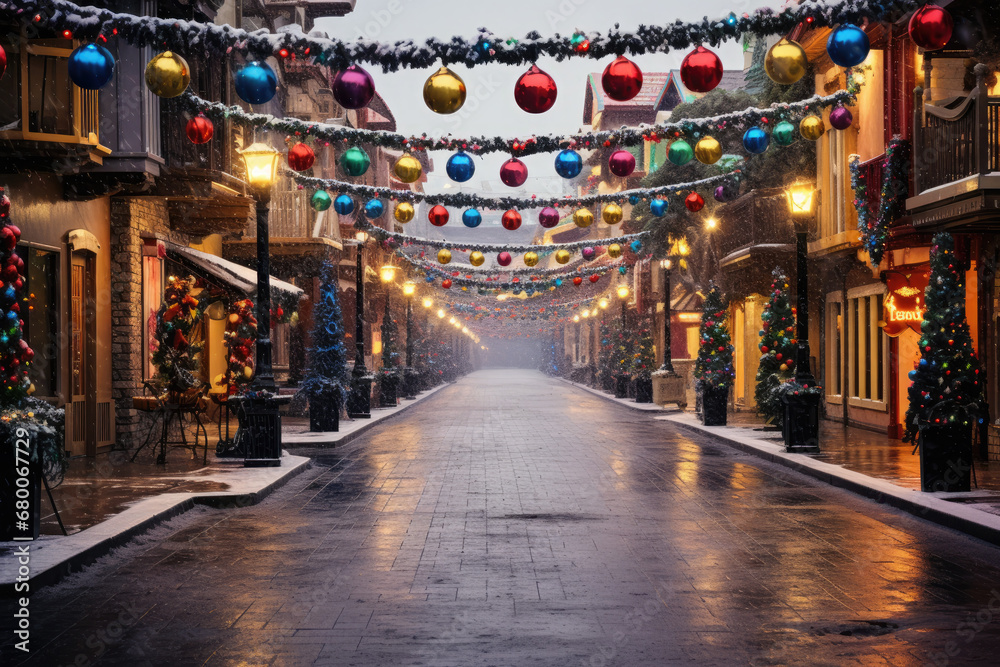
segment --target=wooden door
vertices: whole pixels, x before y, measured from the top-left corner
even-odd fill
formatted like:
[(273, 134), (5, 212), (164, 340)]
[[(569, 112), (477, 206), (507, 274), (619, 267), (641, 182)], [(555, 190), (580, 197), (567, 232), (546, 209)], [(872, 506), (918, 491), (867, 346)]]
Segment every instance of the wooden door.
[(96, 455), (97, 444), (96, 421), (96, 324), (93, 276), (93, 258), (85, 255), (73, 254), (70, 275), (70, 413), (67, 426), (67, 448), (72, 455)]

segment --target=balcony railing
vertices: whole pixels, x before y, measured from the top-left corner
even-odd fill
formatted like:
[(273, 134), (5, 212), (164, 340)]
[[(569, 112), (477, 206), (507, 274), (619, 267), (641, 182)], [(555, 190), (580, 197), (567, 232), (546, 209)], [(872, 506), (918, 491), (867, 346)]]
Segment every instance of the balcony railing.
[(726, 259), (756, 247), (783, 250), (795, 241), (795, 230), (788, 213), (784, 192), (779, 189), (754, 190), (722, 208), (717, 229), (712, 232), (713, 243), (720, 262), (726, 264)]
[(870, 216), (874, 217), (878, 215), (878, 212), (881, 201), (881, 189), (883, 178), (883, 164), (885, 160), (885, 153), (869, 160), (862, 162), (858, 165), (859, 175), (863, 180), (866, 185), (866, 196), (863, 204)]
[[(318, 214), (309, 204), (308, 192), (301, 190), (278, 190), (273, 192), (270, 204), (268, 224), (270, 238), (298, 239), (323, 238), (339, 240), (337, 215), (331, 209)], [(256, 238), (256, 225), (248, 225), (243, 238)]]

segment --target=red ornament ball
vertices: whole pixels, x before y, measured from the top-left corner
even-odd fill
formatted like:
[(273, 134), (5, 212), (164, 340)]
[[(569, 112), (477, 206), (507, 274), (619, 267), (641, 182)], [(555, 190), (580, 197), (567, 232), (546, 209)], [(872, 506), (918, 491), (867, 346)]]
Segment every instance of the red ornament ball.
[[(4, 193), (0, 198), (0, 216), (5, 216), (9, 214), (11, 203), (9, 197)], [(2, 188), (0, 188), (0, 192), (2, 192)]]
[(601, 81), (603, 89), (606, 95), (615, 101), (627, 101), (636, 96), (642, 88), (643, 80), (642, 72), (635, 63), (624, 56), (620, 56), (607, 66), (603, 72)]
[(212, 139), (214, 132), (214, 127), (212, 122), (207, 117), (200, 115), (193, 117), (187, 122), (185, 130), (190, 141), (195, 144), (204, 144), (208, 142)]
[(520, 108), (528, 113), (539, 114), (548, 110), (554, 105), (557, 95), (557, 88), (556, 83), (552, 77), (533, 64), (528, 71), (521, 75), (515, 85), (514, 92), (515, 101)]
[(528, 173), (526, 165), (521, 161), (515, 158), (511, 158), (502, 164), (500, 171), (500, 177), (502, 182), (509, 187), (518, 187), (524, 184)]
[(609, 168), (612, 173), (620, 177), (626, 177), (633, 173), (636, 163), (634, 155), (628, 151), (619, 149), (613, 152), (609, 159)]
[(432, 207), (428, 213), (428, 219), (432, 225), (439, 226), (443, 226), (449, 221), (449, 213), (446, 207), (439, 204)]
[(954, 26), (953, 20), (949, 12), (942, 8), (932, 4), (927, 4), (919, 9), (912, 15), (908, 25), (909, 34), (912, 40), (918, 47), (931, 51), (943, 48), (951, 39)]
[(512, 231), (518, 229), (521, 225), (522, 221), (522, 217), (515, 209), (510, 209), (503, 214), (501, 222), (504, 228)]
[(559, 223), (560, 217), (558, 210), (553, 207), (545, 207), (539, 212), (538, 217), (539, 224), (544, 228), (550, 228), (554, 227)]
[(583, 281), (582, 277), (578, 276), (577, 276), (573, 278), (573, 283), (576, 287), (581, 285)]
[(449, 289), (452, 285), (452, 281), (449, 279), (444, 279), (441, 283), (442, 288), (447, 289)]
[(501, 266), (509, 266), (512, 260), (512, 257), (509, 252), (504, 251), (499, 253), (497, 257), (497, 263)]
[(590, 282), (593, 283), (597, 283), (599, 279), (600, 276), (597, 274), (592, 274), (589, 278)]
[(685, 57), (681, 65), (680, 74), (682, 81), (687, 88), (696, 93), (706, 93), (717, 87), (723, 77), (723, 65), (720, 58), (712, 51), (699, 45)]
[(289, 149), (287, 157), (289, 167), (295, 171), (304, 171), (312, 167), (315, 160), (315, 155), (311, 147), (300, 141)]
[(698, 212), (704, 207), (705, 203), (703, 197), (699, 194), (695, 192), (691, 192), (685, 199), (685, 205), (690, 212)]

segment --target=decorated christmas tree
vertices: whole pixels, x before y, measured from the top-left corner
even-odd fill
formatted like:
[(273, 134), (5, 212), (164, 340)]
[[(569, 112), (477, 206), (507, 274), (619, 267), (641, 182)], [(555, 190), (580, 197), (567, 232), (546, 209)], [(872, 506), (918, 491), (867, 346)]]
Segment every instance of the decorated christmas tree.
[(309, 398), (311, 430), (331, 430), (333, 422), (338, 421), (340, 408), (344, 404), (347, 388), (351, 385), (347, 365), (347, 351), (344, 341), (344, 329), (341, 310), (337, 295), (337, 270), (331, 263), (325, 263), (322, 272), (323, 280), (318, 301), (313, 311), (313, 327), (308, 367), (300, 390)]
[(202, 312), (199, 307), (199, 302), (191, 293), (195, 280), (191, 278), (179, 278), (171, 276), (164, 291), (163, 300), (156, 316), (156, 329), (155, 334), (156, 348), (152, 356), (152, 363), (156, 368), (157, 374), (170, 390), (182, 392), (194, 386), (197, 382), (193, 372), (200, 368), (198, 356), (202, 346), (193, 343), (195, 327), (200, 326)]
[(909, 376), (912, 382), (908, 390), (909, 406), (906, 414), (904, 441), (916, 442), (919, 431), (929, 427), (970, 427), (981, 421), (986, 414), (983, 396), (983, 375), (974, 348), (965, 313), (966, 298), (963, 263), (956, 258), (953, 238), (947, 232), (934, 236), (930, 257), (931, 275), (925, 294), (925, 310), (920, 341), (921, 359)]
[(631, 373), (634, 378), (647, 379), (651, 377), (655, 367), (655, 352), (653, 334), (649, 319), (644, 319), (640, 323), (635, 335), (635, 342), (631, 357)]
[(609, 322), (607, 316), (601, 319), (600, 328), (600, 339), (598, 371), (600, 384), (604, 389), (609, 390), (613, 388), (614, 378), (614, 362), (613, 358), (614, 348), (614, 343), (613, 336), (616, 334), (614, 322)]
[(612, 344), (611, 359), (611, 368), (614, 376), (630, 375), (632, 360), (631, 351), (633, 346), (632, 333), (631, 329), (622, 325), (620, 321), (616, 321), (614, 329), (611, 335)]
[(399, 351), (398, 328), (396, 323), (392, 316), (389, 299), (386, 298), (384, 312), (380, 330), (382, 346), (381, 358), (382, 364), (380, 372), (383, 376), (387, 375), (397, 377), (402, 373), (401, 356)]
[(784, 414), (784, 407), (778, 387), (792, 377), (795, 351), (795, 320), (787, 291), (789, 286), (788, 278), (779, 267), (772, 272), (773, 279), (770, 290), (770, 297), (761, 316), (762, 321), (759, 346), (761, 354), (756, 379), (755, 397), (758, 413), (763, 416), (767, 423), (781, 427)]
[(233, 303), (230, 307), (224, 334), (224, 344), (227, 348), (227, 368), (222, 377), (216, 379), (216, 384), (225, 385), (227, 395), (237, 394), (252, 381), (255, 361), (254, 357), (257, 334), (257, 322), (254, 316), (253, 303), (248, 299), (242, 299)]
[(700, 390), (727, 389), (732, 385), (735, 375), (733, 364), (733, 348), (728, 328), (726, 324), (727, 312), (727, 303), (718, 287), (712, 286), (705, 297), (703, 304), (703, 312), (699, 336), (700, 344), (694, 371), (695, 379)]

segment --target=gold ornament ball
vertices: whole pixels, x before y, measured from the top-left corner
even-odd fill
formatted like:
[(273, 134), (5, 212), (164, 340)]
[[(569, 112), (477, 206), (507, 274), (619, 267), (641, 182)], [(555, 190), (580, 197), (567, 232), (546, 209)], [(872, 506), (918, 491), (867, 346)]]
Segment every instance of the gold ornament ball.
[(604, 222), (610, 225), (614, 225), (620, 223), (623, 218), (623, 212), (621, 207), (614, 203), (609, 203), (604, 206), (602, 212), (602, 218)]
[(808, 60), (805, 52), (800, 45), (796, 42), (783, 38), (770, 48), (766, 56), (764, 65), (767, 76), (773, 81), (781, 85), (791, 85), (803, 77), (807, 70)]
[(483, 253), (479, 251), (472, 251), (469, 258), (471, 265), (478, 267), (482, 265), (485, 261), (485, 257)]
[(239, 314), (233, 313), (229, 315), (228, 319), (231, 324), (237, 324), (240, 320)]
[(556, 261), (560, 264), (564, 264), (568, 263), (571, 257), (571, 253), (565, 249), (560, 249), (555, 253), (555, 257)]
[(617, 258), (621, 256), (622, 250), (621, 246), (616, 243), (614, 244), (610, 244), (607, 248), (607, 253), (609, 257), (613, 258)]
[(405, 152), (396, 162), (393, 168), (394, 173), (401, 182), (409, 184), (417, 181), (422, 176), (422, 167), (419, 161), (411, 154)]
[(779, 368), (783, 372), (788, 370), (788, 366), (785, 364), (781, 364)]
[(800, 134), (806, 139), (812, 141), (816, 141), (824, 134), (825, 130), (824, 121), (818, 116), (810, 115), (803, 118), (800, 124)]
[(145, 82), (152, 93), (163, 98), (172, 98), (181, 95), (187, 88), (190, 82), (190, 69), (184, 58), (170, 51), (166, 51), (155, 56), (150, 60), (145, 69)]
[(448, 264), (452, 258), (452, 254), (450, 250), (446, 249), (440, 249), (437, 255), (437, 259), (440, 264)]
[(424, 84), (423, 94), (426, 105), (433, 111), (439, 114), (451, 114), (459, 110), (465, 102), (467, 94), (466, 87), (461, 78), (447, 67), (441, 67), (438, 71), (431, 75)]
[(251, 379), (253, 375), (253, 369), (249, 366), (245, 366), (243, 370), (244, 376), (247, 379)]
[(414, 218), (415, 212), (414, 206), (408, 202), (399, 202), (395, 207), (394, 212), (394, 216), (397, 221), (404, 224), (409, 222)]
[(523, 259), (525, 266), (532, 267), (536, 266), (539, 260), (537, 253), (529, 251), (530, 252), (525, 253)]
[(696, 159), (701, 163), (710, 165), (716, 163), (722, 156), (722, 146), (716, 139), (710, 136), (706, 136), (699, 140), (695, 145), (694, 152)]
[(573, 222), (579, 227), (588, 227), (594, 222), (594, 214), (588, 209), (579, 209), (573, 213)]

